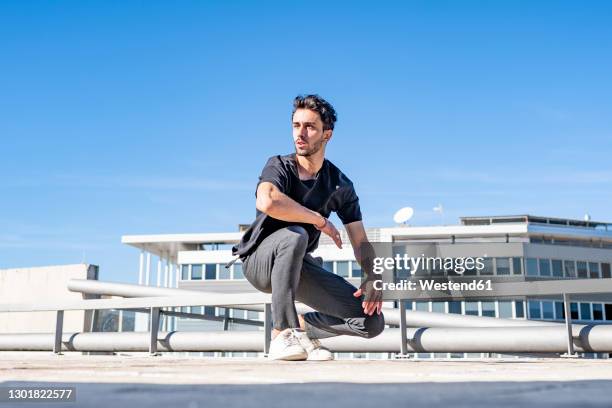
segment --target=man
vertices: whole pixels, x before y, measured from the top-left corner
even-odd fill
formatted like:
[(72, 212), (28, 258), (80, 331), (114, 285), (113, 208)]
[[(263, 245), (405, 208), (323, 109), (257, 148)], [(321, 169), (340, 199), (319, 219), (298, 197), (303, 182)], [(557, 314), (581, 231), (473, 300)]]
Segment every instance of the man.
[[(368, 248), (369, 244), (363, 224), (358, 198), (352, 183), (338, 168), (325, 158), (325, 147), (332, 137), (336, 116), (334, 107), (318, 95), (296, 96), (293, 106), (292, 122), (295, 154), (271, 157), (263, 169), (256, 191), (256, 219), (232, 251), (242, 259), (244, 276), (258, 290), (272, 294), (273, 329), (269, 355), (270, 359), (295, 360), (330, 360), (334, 358), (330, 351), (322, 347), (317, 339), (343, 334), (371, 338), (377, 336), (384, 328), (381, 297), (369, 285), (363, 284), (358, 290), (343, 278), (325, 270), (310, 254), (317, 246), (321, 232), (327, 235), (342, 249), (341, 235), (328, 217), (335, 211), (346, 228), (356, 258), (361, 264), (364, 271), (362, 248)], [(294, 303), (295, 299), (317, 310), (298, 317)]]

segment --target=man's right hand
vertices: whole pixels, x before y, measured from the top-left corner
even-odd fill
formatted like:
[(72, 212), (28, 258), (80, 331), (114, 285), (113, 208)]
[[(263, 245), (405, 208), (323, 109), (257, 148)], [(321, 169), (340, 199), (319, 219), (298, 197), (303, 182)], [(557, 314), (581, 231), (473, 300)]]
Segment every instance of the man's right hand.
[(329, 219), (324, 218), (325, 223), (321, 225), (314, 224), (315, 228), (316, 228), (323, 233), (329, 236), (334, 242), (338, 248), (342, 249), (342, 242), (340, 234), (336, 228), (333, 224)]

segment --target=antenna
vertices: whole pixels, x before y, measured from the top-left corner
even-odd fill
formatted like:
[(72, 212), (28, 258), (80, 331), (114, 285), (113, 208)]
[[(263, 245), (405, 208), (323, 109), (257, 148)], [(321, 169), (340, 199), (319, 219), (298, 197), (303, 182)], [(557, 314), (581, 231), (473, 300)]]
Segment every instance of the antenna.
[(414, 209), (411, 207), (404, 207), (400, 209), (394, 214), (393, 219), (396, 224), (403, 224), (407, 225), (407, 222), (413, 217), (414, 213)]

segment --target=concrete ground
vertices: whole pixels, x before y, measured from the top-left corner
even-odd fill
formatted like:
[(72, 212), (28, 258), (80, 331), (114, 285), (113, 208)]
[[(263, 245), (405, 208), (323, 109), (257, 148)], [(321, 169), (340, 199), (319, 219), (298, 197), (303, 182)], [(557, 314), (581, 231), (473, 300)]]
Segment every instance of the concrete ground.
[[(167, 356), (151, 357), (143, 355), (85, 356), (76, 353), (57, 356), (47, 353), (26, 354), (0, 353), (0, 387), (46, 386), (76, 386), (76, 402), (44, 404), (55, 407), (189, 407), (317, 407), (331, 406), (340, 408), (372, 403), (377, 407), (491, 407), (537, 406), (542, 407), (612, 407), (612, 360), (561, 359), (499, 360), (342, 360), (330, 362), (278, 362), (261, 359), (224, 359)], [(0, 407), (44, 406), (39, 404), (0, 402)]]

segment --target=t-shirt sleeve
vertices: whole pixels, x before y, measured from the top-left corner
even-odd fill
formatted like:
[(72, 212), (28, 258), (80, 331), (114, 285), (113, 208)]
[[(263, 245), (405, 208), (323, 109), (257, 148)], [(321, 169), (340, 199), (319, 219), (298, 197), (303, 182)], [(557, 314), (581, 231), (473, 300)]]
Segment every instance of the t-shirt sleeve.
[(338, 217), (339, 217), (343, 224), (348, 224), (353, 222), (362, 220), (362, 216), (359, 203), (359, 199), (357, 195), (353, 186), (351, 186), (346, 188), (346, 192), (344, 193), (342, 205), (337, 212)]
[(289, 191), (289, 176), (286, 168), (278, 156), (272, 156), (267, 162), (263, 169), (259, 179), (258, 185), (263, 182), (269, 182), (276, 186), (281, 192), (286, 193)]

